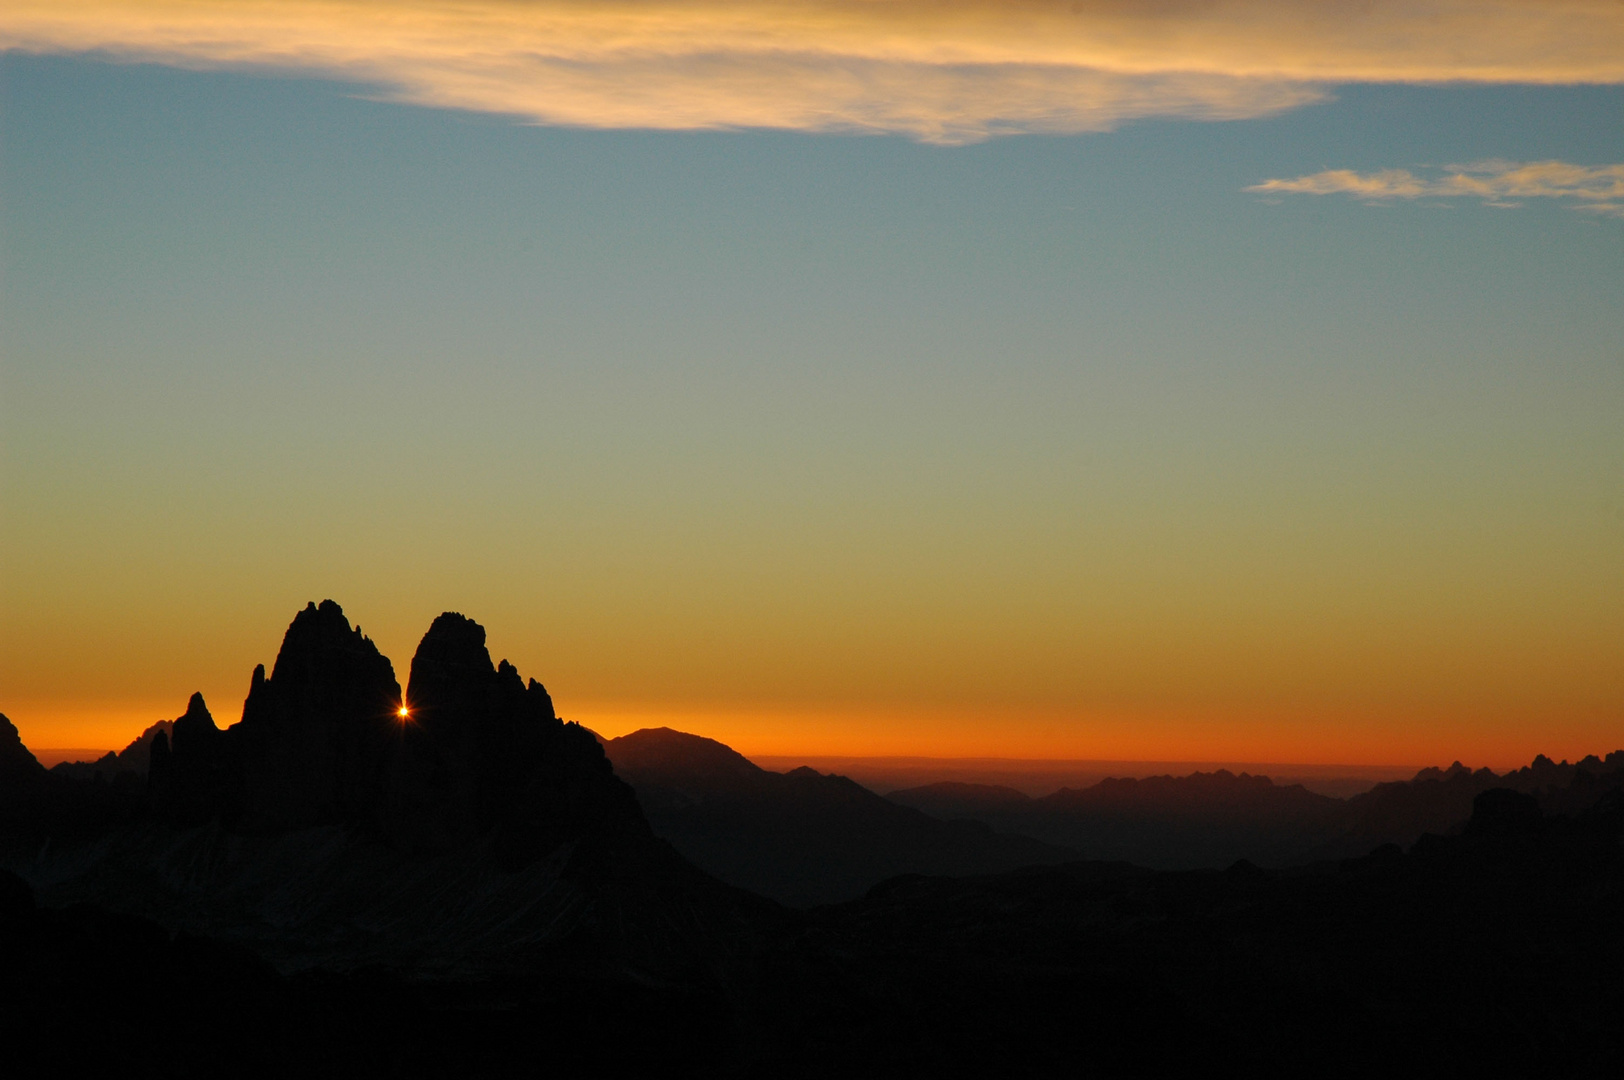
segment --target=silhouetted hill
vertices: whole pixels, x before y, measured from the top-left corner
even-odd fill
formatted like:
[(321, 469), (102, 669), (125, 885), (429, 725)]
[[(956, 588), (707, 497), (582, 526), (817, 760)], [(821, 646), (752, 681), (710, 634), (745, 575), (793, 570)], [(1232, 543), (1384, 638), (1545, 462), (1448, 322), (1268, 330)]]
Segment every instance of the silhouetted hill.
[(76, 780), (89, 780), (99, 777), (106, 781), (114, 781), (122, 772), (145, 778), (149, 770), (151, 745), (159, 733), (169, 736), (175, 722), (166, 720), (154, 723), (121, 751), (110, 752), (95, 761), (61, 762), (50, 768), (53, 774)]
[[(154, 736), (146, 798), (97, 810), (98, 836), (67, 844), (56, 813), (14, 816), (9, 864), (34, 882), (46, 904), (94, 903), (192, 932), (250, 945), (288, 971), (317, 965), (340, 971), (373, 964), (443, 973), (505, 970), (568, 953), (572, 966), (692, 975), (726, 959), (729, 941), (773, 910), (771, 905), (707, 878), (652, 834), (629, 787), (617, 778), (592, 733), (558, 719), (546, 691), (505, 662), (493, 665), (479, 624), (450, 612), (436, 619), (418, 647), (404, 697), (389, 662), (331, 600), (301, 610), (289, 627), (270, 675), (256, 667), (241, 722), (221, 730), (197, 694), (171, 733)], [(49, 776), (70, 808), (88, 807), (97, 786)]]
[(784, 774), (763, 770), (720, 742), (663, 728), (638, 731), (603, 744), (618, 774), (631, 784), (655, 832), (697, 865), (725, 881), (796, 906), (854, 899), (882, 879), (906, 872), (950, 874), (981, 873), (1073, 858), (1075, 853), (1021, 836), (1000, 835), (980, 822), (944, 822), (886, 800), (850, 780), (801, 768)]
[[(662, 727), (642, 730), (604, 742), (605, 751), (622, 779), (635, 776), (651, 793), (657, 790), (682, 804), (720, 793), (742, 793), (758, 791), (772, 782), (766, 777), (783, 774), (768, 773), (722, 742)], [(653, 795), (639, 795), (645, 805)]]
[(46, 771), (22, 742), (19, 733), (13, 723), (0, 713), (0, 798), (10, 795), (19, 795), (30, 790), (43, 781)]
[(975, 818), (1002, 830), (1073, 848), (1093, 858), (1125, 861), (1154, 868), (1181, 869), (1225, 865), (1242, 858), (1267, 865), (1277, 863), (1319, 842), (1334, 831), (1342, 802), (1295, 785), (1277, 786), (1269, 778), (1220, 770), (1181, 777), (1163, 776), (1138, 779), (1108, 779), (1084, 789), (1065, 788), (1042, 798), (1028, 799), (1011, 790), (973, 785), (934, 785), (890, 793), (889, 799), (946, 818)]

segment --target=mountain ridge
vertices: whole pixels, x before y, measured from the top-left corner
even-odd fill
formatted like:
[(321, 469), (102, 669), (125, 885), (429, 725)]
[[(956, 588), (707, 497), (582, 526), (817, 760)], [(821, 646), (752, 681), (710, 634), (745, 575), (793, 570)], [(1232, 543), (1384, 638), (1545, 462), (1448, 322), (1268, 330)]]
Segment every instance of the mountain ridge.
[(882, 798), (847, 777), (822, 774), (806, 766), (783, 773), (764, 770), (721, 742), (665, 728), (639, 730), (602, 743), (617, 772), (631, 785), (654, 830), (698, 866), (725, 881), (797, 907), (856, 899), (882, 879), (904, 872), (977, 873), (1075, 858), (1073, 851), (1026, 837), (1004, 836), (981, 822), (944, 822)]

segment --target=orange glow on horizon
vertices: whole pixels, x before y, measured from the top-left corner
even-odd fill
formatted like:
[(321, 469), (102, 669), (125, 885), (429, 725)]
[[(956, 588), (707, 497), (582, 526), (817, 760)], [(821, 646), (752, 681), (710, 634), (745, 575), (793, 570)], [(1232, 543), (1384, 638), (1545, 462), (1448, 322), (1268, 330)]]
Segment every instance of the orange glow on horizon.
[(1525, 766), (1538, 754), (1571, 760), (1624, 748), (1624, 737), (1605, 716), (1584, 725), (1565, 720), (1520, 726), (1482, 725), (1476, 715), (1304, 715), (1296, 710), (1124, 709), (1118, 711), (899, 708), (715, 710), (591, 707), (573, 709), (568, 716), (608, 739), (649, 727), (668, 727), (720, 741), (746, 756), (871, 757), (1077, 761), (1250, 762), (1329, 766), (1446, 766), (1455, 760), (1500, 771)]
[[(1348, 712), (1342, 715), (1283, 709), (1161, 709), (1073, 710), (1005, 707), (943, 708), (888, 706), (716, 707), (589, 702), (568, 708), (562, 714), (608, 739), (649, 727), (668, 727), (720, 741), (746, 756), (1050, 760), (1058, 761), (1254, 762), (1328, 766), (1445, 766), (1456, 760), (1501, 771), (1526, 765), (1537, 754), (1571, 760), (1624, 748), (1624, 737), (1609, 717), (1550, 717), (1547, 722), (1521, 724), (1485, 723), (1482, 715)], [(154, 722), (174, 719), (184, 711), (184, 701), (167, 703), (38, 703), (14, 705), (5, 710), (30, 749), (42, 754), (66, 748), (122, 749)], [(216, 724), (227, 728), (240, 717), (215, 711)], [(406, 722), (413, 711), (403, 703), (394, 712)]]

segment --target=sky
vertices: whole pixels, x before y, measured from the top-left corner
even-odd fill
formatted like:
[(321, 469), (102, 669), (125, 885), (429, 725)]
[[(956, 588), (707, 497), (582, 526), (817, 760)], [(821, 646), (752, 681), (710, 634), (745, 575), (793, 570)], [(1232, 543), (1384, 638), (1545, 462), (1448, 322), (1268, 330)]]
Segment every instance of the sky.
[(487, 626), (492, 653), (547, 684), (561, 713), (609, 736), (664, 723), (756, 753), (1508, 765), (1624, 747), (1624, 11), (1617, 3), (917, 2), (156, 3), (11, 1), (0, 12), (0, 707), (32, 747), (118, 747), (200, 689), (224, 725), (304, 603), (333, 597), (406, 675), (416, 642), (439, 611), (459, 610)]

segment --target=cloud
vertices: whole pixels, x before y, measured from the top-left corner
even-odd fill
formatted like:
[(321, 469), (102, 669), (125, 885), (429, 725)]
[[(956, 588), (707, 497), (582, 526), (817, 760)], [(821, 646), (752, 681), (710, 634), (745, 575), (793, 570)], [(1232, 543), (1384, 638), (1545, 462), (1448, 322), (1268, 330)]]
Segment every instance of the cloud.
[(1447, 166), (1419, 176), (1406, 169), (1388, 169), (1366, 174), (1347, 170), (1328, 170), (1291, 179), (1271, 179), (1244, 189), (1262, 194), (1346, 194), (1372, 203), (1400, 199), (1471, 197), (1496, 206), (1517, 206), (1520, 199), (1541, 198), (1561, 200), (1574, 209), (1598, 215), (1624, 218), (1624, 164), (1585, 166), (1558, 161), (1518, 162), (1494, 160), (1468, 165)]
[(1001, 133), (1098, 131), (1141, 116), (1235, 119), (1265, 115), (1322, 99), (1331, 85), (1344, 82), (1624, 83), (1624, 5), (1614, 0), (1335, 0), (550, 0), (9, 0), (0, 11), (0, 48), (38, 53), (80, 53), (206, 69), (257, 69), (347, 79), (399, 102), (506, 114), (542, 124), (670, 129), (763, 127), (807, 131), (893, 131), (931, 142), (967, 142)]

